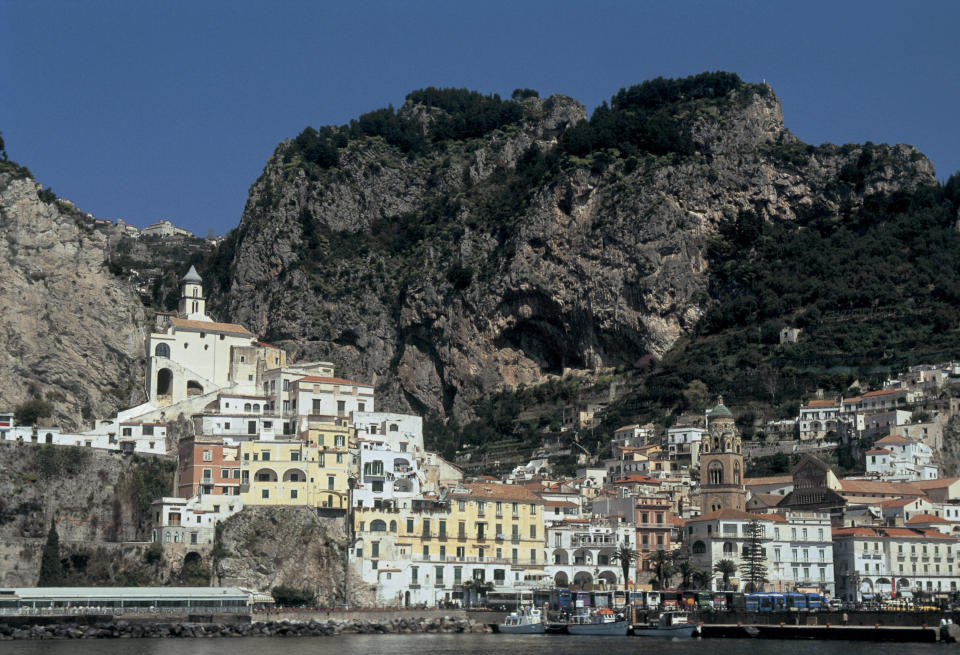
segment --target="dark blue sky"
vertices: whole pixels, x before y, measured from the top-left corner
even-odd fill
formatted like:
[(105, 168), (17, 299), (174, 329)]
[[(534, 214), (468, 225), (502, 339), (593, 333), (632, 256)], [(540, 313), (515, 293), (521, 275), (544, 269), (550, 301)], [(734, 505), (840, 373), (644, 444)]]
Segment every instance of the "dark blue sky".
[(621, 88), (657, 76), (678, 77), (709, 70), (731, 70), (750, 82), (768, 81), (782, 101), (787, 127), (808, 143), (899, 142), (914, 144), (934, 162), (940, 180), (960, 169), (960, 2), (949, 0), (917, 2), (641, 1), (372, 1), (174, 2), (0, 0), (0, 125), (10, 158), (28, 166), (40, 182), (101, 218), (123, 218), (140, 226), (164, 217), (203, 236), (211, 227), (220, 235), (237, 224), (250, 187), (279, 140), (294, 136), (307, 125), (341, 124), (372, 108), (401, 104), (409, 91), (431, 85), (464, 87), (508, 96), (517, 86), (573, 96), (591, 109)]

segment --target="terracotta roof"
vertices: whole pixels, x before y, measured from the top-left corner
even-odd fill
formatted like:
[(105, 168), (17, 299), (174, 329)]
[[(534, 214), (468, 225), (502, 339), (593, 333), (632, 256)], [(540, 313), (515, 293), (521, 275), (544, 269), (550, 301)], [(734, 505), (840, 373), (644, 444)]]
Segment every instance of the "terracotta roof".
[(647, 475), (637, 474), (631, 474), (631, 475), (615, 480), (613, 484), (626, 484), (637, 483), (644, 484), (661, 485), (660, 481)]
[(857, 396), (857, 397), (848, 398), (844, 398), (842, 402), (845, 404), (851, 404), (858, 403), (862, 401), (862, 397), (861, 396)]
[(169, 320), (174, 327), (184, 329), (215, 333), (224, 333), (235, 334), (245, 336), (256, 336), (244, 327), (238, 324), (216, 322), (210, 321), (201, 321), (177, 318), (170, 318)]
[(944, 534), (932, 529), (873, 527), (858, 526), (852, 527), (832, 528), (832, 535), (834, 539), (846, 537), (899, 538), (910, 538), (914, 539), (921, 538), (956, 541), (956, 537)]
[(874, 397), (884, 395), (888, 395), (905, 391), (902, 389), (883, 389), (869, 392), (862, 394), (862, 398), (870, 397)]
[(883, 507), (888, 507), (892, 508), (899, 507), (904, 507), (912, 503), (917, 499), (912, 498), (910, 499), (901, 499), (886, 501), (879, 504)]
[(371, 387), (372, 385), (340, 378), (331, 377), (309, 376), (305, 376), (296, 380), (298, 382), (309, 382), (348, 385), (353, 386), (360, 386)]
[(544, 505), (547, 507), (570, 508), (576, 508), (579, 506), (577, 504), (569, 501), (565, 501), (545, 500)]
[(779, 476), (773, 476), (749, 478), (744, 478), (743, 483), (745, 487), (772, 484), (792, 483), (794, 478), (790, 475), (783, 475)]
[(883, 448), (875, 448), (867, 451), (866, 450), (866, 454), (890, 454), (891, 451), (888, 450)]
[(919, 514), (906, 521), (906, 524), (910, 524), (921, 523), (925, 524), (934, 523), (950, 523), (950, 522), (940, 517), (930, 514)]
[(679, 527), (683, 527), (686, 525), (686, 521), (682, 518), (671, 514), (667, 514), (667, 519), (671, 524)]
[(901, 495), (924, 496), (925, 494), (922, 489), (909, 483), (895, 483), (883, 481), (839, 479), (841, 492), (856, 493), (873, 493), (881, 495)]
[(944, 488), (960, 481), (960, 477), (952, 477), (948, 478), (941, 478), (930, 480), (923, 480), (910, 483), (921, 489), (927, 490), (928, 489), (933, 489)]
[(262, 341), (256, 341), (255, 343), (257, 346), (274, 349), (281, 350), (283, 349), (279, 347)]
[(836, 399), (831, 400), (825, 399), (815, 399), (809, 401), (804, 407), (833, 407), (840, 406)]
[(459, 485), (467, 493), (461, 492), (456, 489), (450, 491), (450, 497), (483, 500), (507, 500), (541, 504), (544, 503), (543, 499), (528, 489), (518, 485), (512, 485), (497, 483), (473, 483)]

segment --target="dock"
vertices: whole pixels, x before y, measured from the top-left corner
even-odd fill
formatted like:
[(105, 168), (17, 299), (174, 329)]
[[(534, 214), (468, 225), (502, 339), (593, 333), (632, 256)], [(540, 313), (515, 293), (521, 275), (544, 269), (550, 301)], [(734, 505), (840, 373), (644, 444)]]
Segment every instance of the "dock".
[(703, 624), (701, 630), (701, 638), (806, 639), (813, 640), (881, 641), (894, 642), (934, 643), (940, 640), (941, 630), (939, 626), (893, 626), (809, 625), (765, 624), (744, 625), (740, 624)]

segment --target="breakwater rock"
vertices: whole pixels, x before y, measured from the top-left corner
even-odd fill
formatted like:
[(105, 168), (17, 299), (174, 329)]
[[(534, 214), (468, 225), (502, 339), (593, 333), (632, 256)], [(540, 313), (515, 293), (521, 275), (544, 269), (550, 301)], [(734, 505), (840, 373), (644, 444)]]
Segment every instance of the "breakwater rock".
[(36, 624), (15, 626), (0, 622), (0, 640), (172, 638), (255, 637), (291, 637), (330, 636), (342, 634), (460, 633), (475, 633), (490, 632), (490, 626), (468, 619), (445, 617), (427, 619), (412, 617), (391, 619), (387, 621), (336, 620), (300, 622), (276, 621), (245, 623), (172, 623), (129, 621), (122, 620), (86, 625), (68, 623)]

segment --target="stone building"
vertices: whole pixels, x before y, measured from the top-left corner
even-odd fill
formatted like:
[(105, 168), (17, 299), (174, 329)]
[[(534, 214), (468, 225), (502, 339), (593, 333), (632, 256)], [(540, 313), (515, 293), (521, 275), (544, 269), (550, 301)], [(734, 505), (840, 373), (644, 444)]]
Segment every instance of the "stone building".
[(700, 459), (700, 510), (705, 513), (713, 512), (723, 509), (731, 509), (743, 512), (745, 508), (745, 490), (743, 484), (743, 459), (741, 438), (735, 424), (733, 416), (729, 409), (723, 405), (722, 397), (718, 397), (718, 405), (707, 413), (708, 428), (702, 440)]

